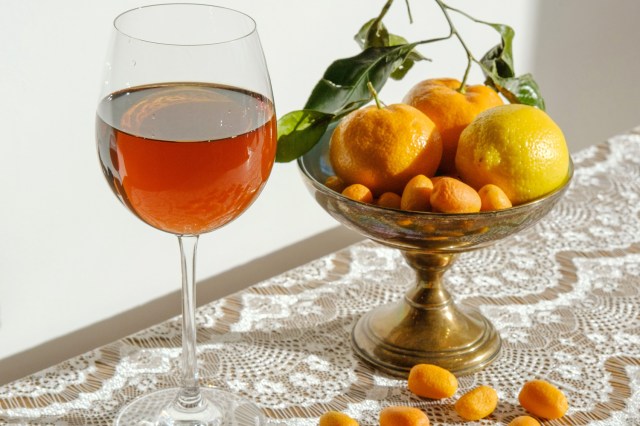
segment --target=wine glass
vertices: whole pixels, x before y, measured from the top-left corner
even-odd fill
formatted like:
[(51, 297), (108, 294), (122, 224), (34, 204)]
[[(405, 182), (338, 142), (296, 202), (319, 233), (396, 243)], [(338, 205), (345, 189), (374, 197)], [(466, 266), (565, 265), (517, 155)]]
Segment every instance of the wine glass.
[(180, 388), (156, 391), (134, 400), (121, 411), (116, 421), (117, 425), (259, 425), (264, 423), (264, 418), (257, 406), (238, 396), (219, 389), (199, 387), (196, 356), (195, 297), (195, 258), (199, 235), (221, 227), (237, 217), (254, 201), (264, 186), (273, 166), (276, 143), (276, 119), (268, 71), (254, 20), (248, 16), (232, 9), (201, 4), (159, 4), (129, 10), (116, 17), (106, 61), (105, 75), (97, 108), (96, 133), (98, 152), (103, 172), (113, 192), (128, 209), (148, 225), (177, 236), (180, 244), (182, 272), (182, 375)]

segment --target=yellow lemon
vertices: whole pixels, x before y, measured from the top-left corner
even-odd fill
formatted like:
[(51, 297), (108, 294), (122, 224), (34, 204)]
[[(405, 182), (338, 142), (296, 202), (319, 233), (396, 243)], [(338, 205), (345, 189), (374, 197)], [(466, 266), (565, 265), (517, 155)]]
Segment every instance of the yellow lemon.
[(569, 152), (563, 132), (553, 120), (543, 111), (534, 107), (518, 104), (509, 104), (491, 108), (479, 114), (461, 134), (455, 160), (457, 170), (461, 179), (477, 190), (487, 184), (494, 184), (502, 189), (514, 205), (522, 204), (545, 195), (562, 185), (567, 179), (570, 160)]

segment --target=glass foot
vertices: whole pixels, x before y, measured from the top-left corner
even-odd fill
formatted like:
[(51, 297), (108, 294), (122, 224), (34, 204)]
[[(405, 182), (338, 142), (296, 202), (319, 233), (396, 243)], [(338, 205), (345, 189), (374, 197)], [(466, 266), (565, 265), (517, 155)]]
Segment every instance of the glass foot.
[(187, 412), (174, 408), (173, 402), (179, 390), (178, 388), (171, 388), (150, 393), (132, 401), (123, 408), (116, 418), (115, 426), (262, 426), (266, 424), (264, 416), (258, 406), (248, 400), (225, 391), (211, 388), (200, 388), (204, 403), (201, 408)]

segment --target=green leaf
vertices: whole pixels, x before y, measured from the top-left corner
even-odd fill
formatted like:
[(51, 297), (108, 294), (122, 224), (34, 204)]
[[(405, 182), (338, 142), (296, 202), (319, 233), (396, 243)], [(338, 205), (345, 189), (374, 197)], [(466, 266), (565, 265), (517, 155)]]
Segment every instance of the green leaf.
[(354, 37), (355, 40), (363, 51), (364, 50), (370, 47), (378, 47), (389, 46), (389, 34), (386, 28), (378, 18), (373, 18), (364, 24)]
[[(407, 73), (415, 64), (415, 63), (424, 60), (429, 61), (431, 60), (424, 56), (414, 49), (408, 54), (408, 55), (398, 68), (395, 69), (390, 75), (392, 79), (397, 80), (401, 80)], [(403, 37), (393, 34), (389, 34), (389, 44), (392, 46), (400, 45), (404, 44), (408, 44), (408, 41)]]
[(291, 112), (285, 115), (278, 120), (277, 127), (278, 140), (277, 144), (276, 159), (277, 162), (288, 162), (293, 160), (307, 152), (313, 147), (326, 131), (329, 125), (335, 116), (333, 115), (311, 110), (300, 110)]
[(545, 109), (545, 103), (543, 97), (541, 96), (539, 87), (531, 74), (525, 74), (521, 76), (509, 78), (502, 78), (495, 75), (487, 75), (487, 84), (494, 87), (498, 91), (511, 103), (517, 103), (529, 105), (536, 107), (544, 111)]
[(332, 63), (326, 71), (323, 77), (314, 88), (304, 108), (306, 110), (315, 110), (330, 114), (341, 114), (346, 105), (351, 105), (350, 109), (356, 109), (370, 101), (371, 96), (366, 84), (370, 81), (379, 93), (393, 71), (401, 65), (419, 42), (415, 43), (384, 47), (371, 47), (353, 57), (338, 60)]
[(500, 33), (501, 37), (501, 42), (488, 51), (479, 62), (486, 79), (486, 83), (494, 88), (504, 96), (511, 103), (519, 103), (534, 106), (544, 110), (545, 104), (538, 85), (531, 74), (527, 74), (516, 77), (514, 64), (512, 47), (515, 34), (514, 30), (510, 26), (501, 24), (495, 24), (476, 20), (476, 21), (490, 26)]
[[(373, 47), (380, 47), (397, 46), (409, 43), (404, 37), (394, 34), (390, 34), (384, 25), (381, 20), (382, 14), (377, 18), (372, 19), (363, 25), (354, 38), (360, 47), (364, 50)], [(430, 60), (414, 49), (405, 59), (390, 75), (394, 80), (401, 80), (417, 61)]]
[(512, 45), (515, 34), (514, 29), (507, 25), (481, 22), (490, 26), (500, 33), (501, 37), (501, 42), (486, 53), (480, 61), (482, 66), (488, 68), (496, 75), (500, 77), (507, 78), (515, 77), (515, 70), (513, 60)]
[(513, 63), (512, 43), (515, 35), (513, 28), (505, 24), (493, 23), (477, 19), (463, 11), (446, 5), (438, 0), (442, 7), (456, 12), (477, 23), (489, 26), (496, 30), (501, 35), (501, 42), (489, 50), (482, 58), (479, 63), (486, 75), (489, 74), (504, 78), (510, 78), (515, 77), (515, 71)]
[(302, 155), (312, 148), (321, 138), (330, 123), (359, 108), (370, 101), (371, 97), (367, 84), (371, 82), (376, 91), (380, 91), (390, 76), (420, 42), (395, 46), (369, 48), (354, 57), (337, 60), (328, 67), (323, 77), (314, 88), (303, 110), (290, 112), (278, 120), (278, 143), (276, 155), (276, 162), (288, 162)]
[(355, 40), (364, 51), (370, 47), (380, 47), (389, 46), (389, 34), (386, 28), (382, 22), (382, 20), (390, 8), (394, 0), (387, 0), (381, 11), (377, 17), (370, 20), (364, 24), (356, 35)]

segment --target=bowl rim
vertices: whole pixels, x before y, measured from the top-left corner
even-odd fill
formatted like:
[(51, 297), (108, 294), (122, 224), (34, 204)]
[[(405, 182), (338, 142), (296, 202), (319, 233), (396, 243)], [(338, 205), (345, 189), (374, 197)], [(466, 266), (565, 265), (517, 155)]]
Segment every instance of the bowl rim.
[(569, 155), (569, 161), (567, 173), (564, 182), (559, 186), (550, 192), (532, 200), (506, 209), (466, 213), (451, 213), (431, 212), (404, 210), (380, 206), (351, 199), (327, 187), (316, 179), (309, 171), (305, 165), (304, 160), (308, 154), (305, 154), (297, 158), (298, 168), (309, 182), (318, 190), (327, 195), (348, 203), (355, 203), (371, 209), (374, 211), (379, 210), (380, 212), (399, 213), (408, 216), (430, 218), (460, 218), (469, 219), (475, 217), (481, 217), (488, 218), (492, 216), (497, 216), (515, 214), (520, 211), (530, 209), (547, 201), (558, 197), (568, 189), (574, 177), (575, 167), (571, 155)]

